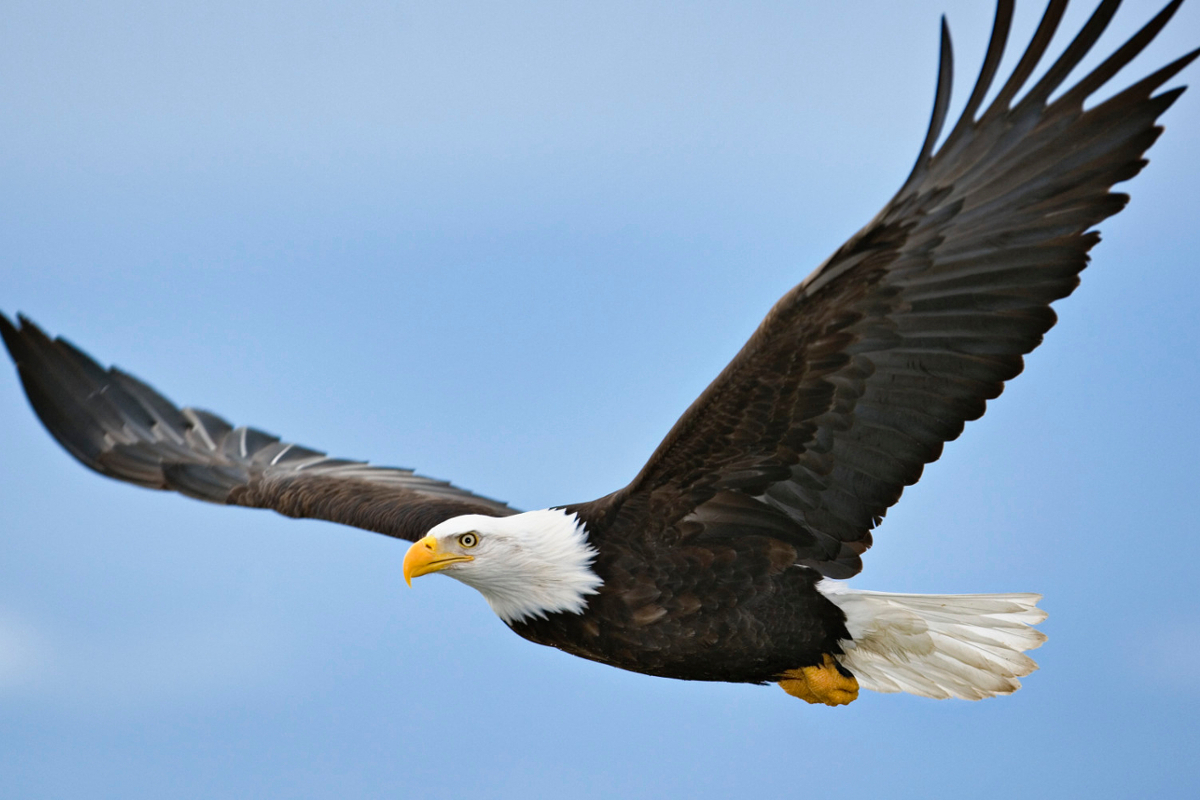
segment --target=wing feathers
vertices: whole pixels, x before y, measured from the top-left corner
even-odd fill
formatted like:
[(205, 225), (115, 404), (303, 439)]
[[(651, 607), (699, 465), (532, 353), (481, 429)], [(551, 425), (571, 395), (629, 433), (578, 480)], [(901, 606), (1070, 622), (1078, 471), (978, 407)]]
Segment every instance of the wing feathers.
[(944, 16), (941, 21), (941, 33), (938, 78), (935, 93), (934, 108), (929, 126), (917, 160), (909, 179), (910, 183), (923, 170), (945, 123), (951, 97), (953, 78), (953, 51), (948, 25)]
[(1103, 0), (1073, 40), (1040, 80), (1025, 96), (1018, 105), (1017, 111), (1022, 107), (1042, 107), (1048, 98), (1091, 49), (1107, 27), (1120, 4), (1121, 0)]
[(1082, 104), (1089, 96), (1102, 86), (1134, 58), (1142, 52), (1173, 16), (1184, 0), (1173, 0), (1149, 22), (1099, 66), (1076, 84), (1061, 100), (1067, 105)]
[(1033, 73), (1057, 31), (1068, 4), (1067, 0), (1051, 0), (1029, 45), (1008, 80), (999, 92), (980, 122), (991, 121), (987, 118), (1006, 114), (1009, 110), (1012, 101)]
[(963, 113), (940, 148), (933, 151), (949, 109), (952, 51), (944, 22), (935, 107), (917, 164), (899, 192), (876, 218), (777, 303), (740, 353), (687, 411), (631, 485), (584, 511), (610, 517), (632, 498), (643, 496), (615, 527), (633, 535), (678, 536), (674, 523), (688, 514), (704, 519), (703, 505), (718, 492), (738, 491), (784, 514), (813, 534), (815, 545), (799, 557), (831, 577), (846, 577), (860, 569), (859, 555), (870, 543), (869, 531), (970, 419), (979, 418), (1057, 319), (1049, 303), (1071, 293), (1099, 236), (1089, 228), (1123, 208), (1128, 198), (1110, 187), (1139, 173), (1147, 150), (1162, 131), (1155, 122), (1183, 90), (1151, 94), (1198, 55), (1191, 52), (1087, 111), (1081, 104), (1146, 47), (1180, 5), (1174, 1), (1084, 78), (1048, 102), (1106, 29), (1119, 3), (1105, 0), (1033, 88), (1013, 103), (1046, 53), (1067, 3), (1051, 1), (1030, 44), (984, 114), (975, 117), (996, 76), (1011, 22), (1012, 2), (1000, 0), (984, 64)]
[(981, 70), (974, 88), (954, 129), (947, 138), (944, 148), (949, 147), (968, 130), (968, 126), (974, 122), (979, 108), (993, 82), (1003, 56), (1011, 26), (1015, 3), (1011, 0), (999, 0), (997, 7), (992, 33)]
[(54, 438), (87, 467), (110, 477), (149, 488), (171, 490), (207, 502), (269, 508), (290, 516), (326, 519), (414, 541), (443, 519), (467, 513), (502, 515), (516, 513), (504, 504), (475, 495), (446, 483), (414, 474), (411, 470), (369, 466), (361, 462), (329, 458), (323, 452), (284, 442), (274, 435), (249, 427), (234, 427), (216, 414), (192, 408), (179, 408), (140, 380), (115, 368), (107, 370), (63, 339), (50, 340), (37, 326), (21, 316), (19, 329), (0, 314), (0, 332), (14, 360), (32, 406)]

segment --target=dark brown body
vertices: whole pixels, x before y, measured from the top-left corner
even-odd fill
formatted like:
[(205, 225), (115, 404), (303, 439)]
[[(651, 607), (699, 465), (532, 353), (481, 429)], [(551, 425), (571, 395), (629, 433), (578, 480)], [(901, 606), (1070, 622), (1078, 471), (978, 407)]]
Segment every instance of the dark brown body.
[(841, 653), (838, 642), (849, 638), (842, 611), (814, 588), (822, 576), (815, 570), (795, 565), (796, 549), (770, 537), (752, 536), (722, 541), (708, 541), (680, 546), (606, 546), (593, 567), (605, 583), (583, 614), (560, 613), (511, 625), (522, 637), (581, 657), (631, 671), (676, 679), (760, 683), (776, 680), (784, 671), (821, 663), (823, 653)]

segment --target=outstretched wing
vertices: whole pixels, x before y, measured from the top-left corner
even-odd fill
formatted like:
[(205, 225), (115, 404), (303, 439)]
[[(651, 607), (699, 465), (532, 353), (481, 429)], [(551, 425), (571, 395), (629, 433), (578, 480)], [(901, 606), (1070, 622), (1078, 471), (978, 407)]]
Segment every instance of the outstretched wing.
[(983, 68), (961, 118), (934, 153), (949, 105), (952, 68), (951, 42), (943, 20), (940, 69), (932, 122), (911, 176), (880, 214), (776, 304), (739, 354), (683, 415), (629, 487), (578, 509), (585, 518), (603, 519), (613, 535), (651, 535), (678, 542), (693, 537), (761, 533), (790, 541), (804, 562), (831, 577), (846, 578), (861, 570), (860, 554), (871, 545), (870, 531), (930, 463), (1023, 367), (1022, 356), (1035, 348), (1056, 319), (1049, 303), (1071, 293), (1099, 236), (1089, 228), (1124, 207), (1128, 196), (1109, 192), (1113, 184), (1130, 179), (1146, 164), (1143, 155), (1161, 132), (1155, 121), (1178, 97), (1183, 88), (1152, 94), (1198, 55), (1194, 51), (1087, 111), (1082, 104), (1150, 42), (1179, 6), (1176, 0), (1099, 66), (1052, 102), (1047, 101), (1101, 35), (1119, 3), (1105, 0), (1064, 52), (1019, 100), (1015, 99), (1041, 60), (1065, 10), (1066, 0), (1052, 0), (1025, 54), (988, 108), (977, 116), (1003, 55), (1013, 11), (1012, 0), (1001, 0)]
[(326, 457), (325, 453), (285, 442), (255, 428), (234, 427), (220, 417), (200, 409), (179, 408), (140, 380), (115, 368), (106, 369), (62, 338), (51, 339), (29, 320), (19, 316), (19, 329), (0, 313), (0, 333), (16, 365), (31, 405), (52, 436), (82, 464), (104, 475), (149, 488), (169, 490), (214, 503), (273, 509), (286, 516), (324, 519), (415, 542), (437, 523), (460, 514), (509, 515), (517, 512), (506, 505), (404, 469), (371, 466), (366, 463)]

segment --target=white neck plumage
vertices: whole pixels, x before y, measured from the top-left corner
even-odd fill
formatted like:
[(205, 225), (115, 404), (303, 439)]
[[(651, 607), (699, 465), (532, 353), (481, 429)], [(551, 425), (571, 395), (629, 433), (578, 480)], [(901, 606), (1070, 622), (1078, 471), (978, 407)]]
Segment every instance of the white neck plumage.
[(555, 508), (502, 517), (466, 515), (445, 521), (429, 532), (431, 536), (448, 539), (469, 532), (478, 533), (478, 543), (470, 552), (474, 559), (446, 570), (446, 574), (478, 590), (501, 619), (510, 624), (559, 612), (582, 613), (587, 606), (587, 596), (597, 593), (602, 581), (591, 569), (597, 551), (589, 544), (584, 524), (574, 515)]

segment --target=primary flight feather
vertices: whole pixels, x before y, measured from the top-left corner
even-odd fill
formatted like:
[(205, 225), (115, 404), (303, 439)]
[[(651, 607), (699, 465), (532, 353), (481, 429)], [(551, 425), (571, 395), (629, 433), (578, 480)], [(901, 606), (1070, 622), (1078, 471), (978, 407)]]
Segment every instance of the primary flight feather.
[(57, 441), (83, 464), (113, 478), (211, 501), (342, 523), (413, 542), (403, 564), (405, 580), (440, 571), (477, 589), (506, 624), (527, 639), (623, 669), (681, 679), (777, 684), (806, 701), (839, 706), (856, 699), (860, 688), (972, 699), (1013, 692), (1036, 666), (1024, 652), (1041, 644), (1039, 595), (896, 595), (850, 589), (837, 581), (859, 573), (872, 530), (901, 495), (1023, 367), (1023, 359), (1056, 321), (1050, 303), (1072, 292), (1099, 236), (1090, 229), (1128, 201), (1110, 187), (1137, 174), (1161, 129), (1155, 122), (1184, 89), (1156, 90), (1200, 54), (1195, 50), (1087, 110), (1083, 105), (1155, 37), (1183, 1), (1172, 2), (1102, 63), (1071, 86), (1064, 80), (1094, 46), (1120, 2), (1104, 0), (1060, 56), (1046, 67), (1042, 61), (1065, 10), (1066, 0), (1051, 0), (1031, 43), (985, 108), (1007, 43), (1014, 3), (1000, 0), (983, 67), (960, 118), (942, 138), (951, 93), (952, 55), (945, 24), (933, 116), (912, 173), (880, 213), (776, 304), (740, 352), (678, 421), (630, 484), (596, 501), (527, 512), (410, 471), (341, 460), (197, 409), (178, 407), (146, 384), (115, 368), (106, 369), (63, 339), (52, 339), (22, 316), (16, 326), (0, 314), (0, 329), (34, 410)]

